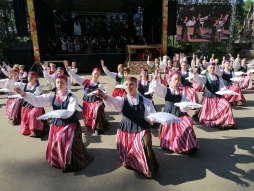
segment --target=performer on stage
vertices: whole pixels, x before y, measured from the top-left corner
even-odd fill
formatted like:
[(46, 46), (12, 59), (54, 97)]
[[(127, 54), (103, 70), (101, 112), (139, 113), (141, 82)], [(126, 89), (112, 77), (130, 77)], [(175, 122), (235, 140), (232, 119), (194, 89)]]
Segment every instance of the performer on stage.
[[(14, 91), (9, 91), (8, 96), (8, 98), (6, 104), (6, 116), (9, 120), (9, 123), (13, 125), (19, 125), (21, 121), (21, 103), (22, 99), (18, 98), (14, 98), (11, 96), (18, 94)], [(19, 70), (15, 68), (13, 68), (9, 70), (8, 74), (9, 78), (13, 78), (11, 79), (17, 82), (20, 82), (19, 77)], [(8, 80), (9, 79), (3, 79), (1, 80), (0, 81), (0, 88), (5, 88), (5, 85)]]
[[(106, 74), (110, 77), (115, 79), (116, 83), (115, 85), (123, 85), (124, 81), (124, 66), (123, 64), (119, 64), (117, 68), (118, 72), (119, 73), (110, 72), (107, 68), (104, 63), (104, 60), (101, 60), (101, 62), (102, 68), (105, 73)], [(114, 88), (114, 90), (112, 94), (113, 97), (119, 96), (122, 97), (124, 96), (125, 92), (123, 88)]]
[(215, 69), (215, 74), (222, 77), (224, 84), (226, 88), (227, 89), (231, 90), (239, 94), (237, 95), (224, 95), (225, 99), (232, 105), (242, 106), (244, 101), (246, 101), (243, 94), (241, 90), (241, 89), (235, 84), (239, 82), (232, 83), (232, 82), (230, 79), (234, 77), (234, 72), (229, 69), (229, 61), (227, 60), (225, 60), (224, 64), (224, 68), (223, 70), (219, 70), (218, 66), (216, 64)]
[(137, 78), (128, 76), (130, 77), (126, 78), (124, 84), (127, 95), (123, 97), (115, 97), (105, 94), (103, 91), (99, 90), (94, 94), (102, 99), (106, 105), (122, 113), (123, 117), (118, 126), (116, 142), (117, 144), (117, 151), (122, 161), (122, 164), (124, 167), (133, 169), (143, 174), (148, 178), (153, 178), (155, 173), (158, 169), (159, 166), (156, 159), (154, 152), (152, 148), (152, 138), (150, 128), (149, 130), (150, 125), (146, 118), (149, 114), (155, 113), (154, 107), (151, 102), (146, 98), (138, 94), (137, 93)]
[(101, 73), (101, 70), (98, 68), (94, 68), (92, 72), (92, 79), (87, 79), (76, 74), (75, 75), (69, 67), (68, 69), (68, 62), (64, 60), (64, 64), (68, 73), (71, 77), (75, 81), (81, 85), (84, 86), (83, 109), (83, 118), (86, 129), (95, 132), (99, 135), (102, 134), (109, 129), (110, 125), (108, 121), (106, 119), (104, 110), (105, 106), (102, 100), (102, 99), (99, 98), (93, 95), (88, 94), (92, 92), (99, 88), (100, 89), (104, 91), (105, 91), (103, 85), (98, 81)]
[(175, 71), (169, 75), (169, 83), (168, 81), (169, 86), (168, 88), (162, 85), (156, 77), (152, 83), (155, 83), (155, 93), (159, 96), (165, 98), (165, 104), (164, 111), (172, 114), (180, 118), (183, 122), (176, 122), (168, 124), (164, 124), (160, 126), (160, 131), (159, 135), (160, 141), (160, 146), (165, 149), (169, 150), (176, 153), (185, 153), (189, 156), (192, 156), (194, 150), (199, 149), (199, 145), (194, 131), (192, 118), (186, 113), (192, 108), (179, 108), (173, 104), (184, 101), (188, 101), (185, 95), (185, 93), (179, 86), (181, 80), (181, 76), (179, 72)]
[(233, 114), (231, 104), (222, 96), (214, 93), (220, 90), (225, 89), (225, 86), (222, 78), (215, 74), (215, 63), (210, 61), (207, 65), (207, 71), (205, 76), (197, 75), (197, 68), (193, 69), (193, 75), (194, 73), (193, 80), (201, 84), (205, 84), (205, 89), (203, 95), (203, 100), (202, 102), (203, 108), (193, 116), (195, 120), (199, 114), (199, 121), (206, 126), (214, 127), (218, 127), (220, 129), (231, 129), (236, 128)]
[(19, 87), (14, 89), (22, 96), (24, 100), (36, 107), (52, 106), (54, 110), (64, 109), (69, 111), (65, 115), (60, 118), (53, 118), (49, 133), (48, 144), (46, 152), (46, 158), (50, 165), (57, 167), (62, 169), (62, 172), (77, 172), (82, 170), (88, 166), (94, 159), (91, 155), (87, 154), (82, 140), (82, 136), (81, 127), (78, 119), (74, 113), (78, 105), (78, 101), (76, 96), (72, 94), (68, 91), (67, 86), (68, 80), (66, 76), (60, 75), (56, 75), (56, 82), (57, 92), (54, 94), (47, 94), (36, 96), (32, 93), (22, 91)]
[[(21, 105), (22, 105), (21, 114), (21, 122), (19, 130), (20, 133), (28, 136), (40, 138), (48, 132), (48, 126), (47, 121), (45, 121), (37, 120), (38, 117), (45, 113), (43, 107), (35, 107), (29, 103), (24, 100), (22, 100)], [(24, 91), (25, 92), (29, 92), (34, 94), (35, 95), (41, 95), (42, 91), (42, 88), (39, 83), (38, 79), (38, 75), (37, 73), (32, 71), (33, 72), (29, 72), (28, 77), (28, 83), (17, 82), (14, 80), (12, 75), (9, 80), (6, 82), (6, 86), (5, 87), (11, 91), (14, 91), (14, 87), (18, 87)]]

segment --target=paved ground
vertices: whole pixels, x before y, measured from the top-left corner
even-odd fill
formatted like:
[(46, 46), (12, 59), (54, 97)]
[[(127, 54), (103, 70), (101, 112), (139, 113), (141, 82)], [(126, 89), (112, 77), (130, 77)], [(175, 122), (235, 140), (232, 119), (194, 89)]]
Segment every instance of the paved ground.
[[(115, 137), (119, 120), (121, 115), (109, 108), (106, 108), (106, 115), (111, 124), (111, 129), (104, 135), (99, 136), (94, 134), (88, 133), (84, 134), (84, 141), (88, 152), (95, 157), (95, 161), (82, 172), (74, 173), (62, 173), (62, 171), (49, 165), (45, 158), (45, 152), (47, 144), (47, 136), (40, 139), (32, 138), (24, 136), (18, 133), (18, 126), (11, 126), (5, 116), (5, 109), (6, 95), (2, 94), (0, 96), (1, 127), (0, 140), (0, 191), (13, 191), (17, 190), (21, 191), (34, 190), (43, 191), (88, 190), (93, 191), (108, 190), (112, 191), (127, 190), (150, 190), (157, 191), (170, 190), (179, 191), (184, 190), (193, 191), (199, 190), (203, 191), (222, 190), (240, 191), (250, 190), (254, 190), (254, 95), (254, 90), (244, 91), (246, 101), (243, 107), (234, 107), (233, 111), (238, 129), (236, 130), (221, 131), (213, 128), (205, 127), (199, 124), (195, 124), (195, 130), (200, 146), (200, 150), (191, 158), (184, 155), (173, 154), (159, 148), (158, 129), (152, 128), (154, 150), (161, 168), (156, 175), (155, 179), (149, 180), (143, 175), (131, 170), (121, 167), (121, 163), (116, 151)], [(106, 76), (101, 76), (100, 80), (105, 86), (107, 91), (111, 93), (114, 86), (114, 81)], [(80, 85), (73, 88), (73, 93), (78, 96), (80, 103), (83, 95), (83, 91)], [(154, 99), (157, 109), (162, 110), (164, 103), (163, 99), (155, 96)], [(44, 88), (45, 93), (48, 92), (45, 79), (39, 79)], [(82, 125), (81, 111), (79, 109), (79, 117)], [(51, 108), (46, 108), (46, 111), (51, 111)], [(199, 92), (199, 98), (202, 96)]]

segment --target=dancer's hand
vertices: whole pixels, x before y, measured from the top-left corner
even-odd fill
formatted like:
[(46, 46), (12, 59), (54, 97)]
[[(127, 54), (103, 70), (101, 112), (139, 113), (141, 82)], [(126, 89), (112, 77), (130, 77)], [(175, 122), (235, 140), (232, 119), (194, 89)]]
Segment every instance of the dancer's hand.
[(25, 96), (25, 92), (19, 87), (15, 87), (14, 90), (23, 97)]
[(107, 94), (100, 89), (97, 89), (95, 94), (93, 94), (97, 97), (101, 98), (102, 99), (106, 99), (107, 95)]
[(101, 59), (100, 62), (101, 60), (101, 66), (104, 67), (105, 65), (104, 64), (104, 60)]

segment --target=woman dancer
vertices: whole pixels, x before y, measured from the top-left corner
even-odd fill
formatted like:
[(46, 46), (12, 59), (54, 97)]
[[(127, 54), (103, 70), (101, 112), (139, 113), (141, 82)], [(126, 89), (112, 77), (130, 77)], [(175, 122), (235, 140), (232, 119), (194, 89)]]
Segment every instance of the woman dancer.
[[(37, 120), (37, 118), (43, 114), (44, 114), (44, 108), (42, 107), (35, 107), (27, 102), (23, 100), (21, 103), (22, 107), (21, 112), (21, 122), (20, 126), (19, 131), (21, 134), (33, 137), (37, 137), (37, 138), (41, 137), (47, 133), (48, 131), (48, 126), (47, 121), (45, 121)], [(34, 94), (35, 95), (41, 95), (42, 91), (42, 87), (40, 85), (38, 81), (38, 73), (32, 71), (28, 73), (28, 83), (17, 82), (11, 78), (11, 79), (6, 82), (6, 88), (10, 90), (14, 90), (14, 87), (18, 87), (22, 89), (25, 92), (29, 92)]]
[(230, 79), (234, 77), (234, 73), (229, 67), (229, 61), (227, 60), (225, 60), (224, 64), (224, 68), (223, 70), (219, 70), (216, 64), (215, 71), (215, 72), (217, 75), (222, 77), (224, 84), (226, 88), (227, 89), (231, 90), (239, 94), (237, 95), (224, 95), (225, 99), (232, 105), (235, 105), (242, 106), (244, 101), (246, 101), (243, 94), (241, 90), (234, 82), (234, 85)]
[[(105, 73), (106, 74), (110, 77), (115, 79), (116, 83), (115, 85), (123, 85), (124, 81), (124, 73), (123, 75), (124, 70), (124, 66), (123, 64), (119, 64), (117, 68), (118, 72), (119, 73), (110, 72), (107, 68), (104, 63), (104, 60), (101, 60), (101, 62), (102, 68)], [(124, 89), (120, 88), (114, 88), (112, 95), (114, 97), (118, 96), (123, 97), (125, 92), (124, 93)]]
[[(9, 123), (13, 125), (19, 125), (21, 121), (21, 103), (22, 99), (18, 98), (12, 98), (13, 95), (18, 94), (14, 91), (9, 91), (8, 96), (8, 98), (6, 104), (6, 114), (5, 114), (8, 119), (9, 119)], [(16, 81), (17, 82), (21, 82), (19, 79), (19, 70), (15, 68), (9, 69), (8, 76), (12, 78), (12, 80)], [(5, 88), (5, 85), (8, 80), (9, 79), (2, 79), (4, 80), (0, 80), (0, 88)]]
[(205, 76), (197, 75), (197, 68), (193, 69), (193, 75), (194, 73), (193, 80), (201, 84), (205, 84), (205, 89), (203, 95), (203, 102), (202, 100), (203, 109), (202, 107), (198, 113), (197, 111), (197, 115), (199, 115), (199, 121), (206, 126), (215, 127), (219, 127), (219, 129), (225, 129), (236, 128), (233, 114), (231, 105), (230, 104), (224, 97), (217, 94), (215, 93), (218, 91), (225, 88), (222, 78), (215, 74), (215, 63), (210, 61), (207, 65), (207, 71)]
[(105, 106), (102, 100), (102, 99), (99, 98), (93, 95), (88, 94), (92, 92), (99, 88), (100, 89), (104, 91), (105, 91), (103, 85), (98, 81), (101, 73), (101, 70), (98, 68), (94, 68), (92, 72), (92, 79), (87, 79), (80, 76), (76, 74), (72, 73), (72, 70), (68, 68), (68, 62), (64, 60), (64, 64), (68, 73), (71, 77), (75, 81), (81, 85), (84, 86), (83, 109), (83, 118), (86, 129), (95, 132), (99, 135), (103, 133), (107, 130), (109, 129), (110, 125), (108, 121), (106, 120), (105, 116), (105, 112), (104, 110)]
[(124, 167), (133, 169), (141, 173), (146, 175), (147, 178), (153, 178), (155, 173), (158, 169), (158, 164), (154, 152), (152, 148), (152, 140), (149, 122), (145, 119), (148, 115), (155, 112), (154, 108), (151, 102), (146, 98), (138, 94), (137, 93), (137, 78), (128, 76), (125, 80), (125, 90), (127, 95), (123, 97), (114, 97), (106, 94), (99, 89), (95, 95), (103, 99), (105, 104), (114, 109), (122, 113), (123, 117), (118, 126), (116, 142), (117, 142), (117, 151), (122, 161), (122, 164)]
[[(181, 77), (181, 81), (180, 88), (185, 91), (186, 96), (191, 102), (198, 103), (198, 97), (196, 92), (192, 85), (191, 80), (192, 73), (187, 71), (187, 64), (186, 62), (182, 62), (181, 65), (181, 69), (180, 73)], [(188, 78), (190, 79), (185, 79)]]
[(181, 76), (179, 72), (175, 71), (170, 74), (169, 79), (169, 83), (168, 81), (169, 86), (168, 88), (161, 84), (157, 78), (154, 79), (153, 83), (155, 83), (155, 93), (159, 96), (165, 98), (165, 104), (164, 111), (172, 114), (180, 118), (183, 122), (176, 122), (169, 124), (165, 124), (161, 125), (160, 130), (159, 139), (160, 137), (160, 146), (173, 152), (178, 153), (185, 153), (189, 156), (192, 156), (195, 149), (199, 149), (199, 145), (193, 128), (193, 122), (191, 117), (186, 113), (192, 108), (179, 108), (173, 104), (176, 103), (189, 100), (186, 97), (184, 92), (179, 87), (181, 80)]
[(48, 143), (46, 153), (46, 158), (50, 165), (57, 167), (62, 169), (62, 172), (77, 172), (82, 170), (86, 167), (93, 161), (93, 157), (87, 153), (82, 140), (82, 136), (81, 127), (78, 119), (74, 113), (78, 105), (78, 101), (76, 96), (70, 93), (67, 88), (67, 82), (68, 80), (66, 76), (58, 75), (56, 77), (56, 86), (58, 90), (55, 94), (47, 94), (36, 96), (31, 93), (22, 91), (18, 86), (15, 90), (23, 97), (23, 99), (36, 107), (52, 106), (53, 110), (57, 110), (62, 109), (69, 110), (60, 118), (53, 118), (50, 128)]

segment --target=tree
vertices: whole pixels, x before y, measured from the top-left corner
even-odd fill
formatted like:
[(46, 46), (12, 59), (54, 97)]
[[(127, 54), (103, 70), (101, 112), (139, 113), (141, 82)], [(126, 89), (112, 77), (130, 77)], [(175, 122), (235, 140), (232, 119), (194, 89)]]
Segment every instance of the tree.
[(0, 55), (1, 59), (4, 55), (3, 56), (4, 49), (7, 49), (12, 47), (21, 41), (18, 39), (17, 38), (14, 15), (12, 0), (1, 0), (0, 3), (0, 35)]

